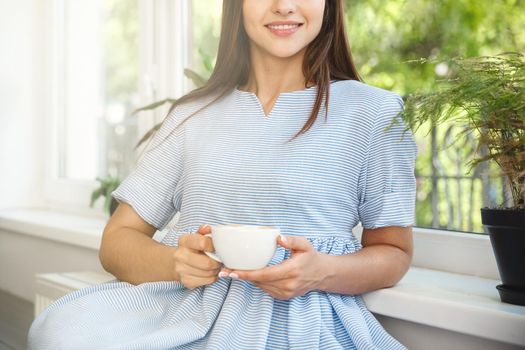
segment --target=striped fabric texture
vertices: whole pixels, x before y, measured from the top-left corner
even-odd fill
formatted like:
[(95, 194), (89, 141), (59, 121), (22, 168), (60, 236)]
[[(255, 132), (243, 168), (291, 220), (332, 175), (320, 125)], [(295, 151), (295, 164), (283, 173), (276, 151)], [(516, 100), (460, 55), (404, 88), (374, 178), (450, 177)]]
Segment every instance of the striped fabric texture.
[[(180, 211), (178, 223), (168, 231), (162, 243), (175, 247), (181, 234), (196, 231), (201, 224), (218, 224), (231, 223), (278, 226), (284, 235), (305, 236), (318, 251), (334, 255), (351, 254), (363, 248), (350, 230), (361, 221), (364, 228), (414, 225), (415, 186), (414, 167), (417, 149), (412, 135), (398, 115), (404, 104), (397, 94), (359, 82), (347, 80), (331, 82), (327, 119), (324, 104), (312, 129), (291, 141), (287, 142), (307, 122), (318, 87), (280, 94), (267, 117), (258, 98), (254, 93), (234, 89), (231, 93), (199, 112), (181, 125), (182, 120), (205, 104), (207, 99), (180, 105), (171, 112), (134, 170), (112, 194), (118, 201), (129, 203), (144, 220), (161, 230)], [(406, 349), (403, 345), (387, 333), (366, 307), (360, 295), (346, 295), (316, 291), (284, 301), (275, 299), (248, 281), (224, 278), (213, 284), (190, 290), (177, 281), (147, 282), (136, 286), (117, 280), (70, 293), (53, 303), (34, 320), (29, 333), (29, 349)], [(280, 246), (269, 265), (277, 264), (290, 257), (289, 251)]]

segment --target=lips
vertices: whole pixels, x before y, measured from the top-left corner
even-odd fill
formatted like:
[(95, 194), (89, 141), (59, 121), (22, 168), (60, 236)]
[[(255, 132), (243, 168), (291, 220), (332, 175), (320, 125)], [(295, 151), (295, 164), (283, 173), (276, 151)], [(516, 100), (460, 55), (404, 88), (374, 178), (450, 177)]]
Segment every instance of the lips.
[(302, 23), (296, 22), (273, 22), (265, 26), (274, 34), (283, 37), (288, 36), (296, 32), (302, 25)]
[(288, 30), (299, 27), (302, 24), (296, 23), (298, 24), (291, 24), (281, 25), (283, 24), (277, 25), (272, 25), (274, 24), (267, 25), (268, 28), (276, 30)]

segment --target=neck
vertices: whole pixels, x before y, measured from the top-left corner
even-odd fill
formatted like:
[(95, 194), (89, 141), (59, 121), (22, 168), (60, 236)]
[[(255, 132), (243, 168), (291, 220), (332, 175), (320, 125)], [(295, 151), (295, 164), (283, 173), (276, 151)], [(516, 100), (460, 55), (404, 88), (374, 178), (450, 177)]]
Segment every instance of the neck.
[(282, 92), (296, 91), (305, 89), (305, 78), (302, 71), (302, 65), (304, 57), (305, 48), (293, 56), (285, 58), (281, 58), (265, 53), (254, 45), (251, 46), (251, 71), (247, 83), (240, 89), (243, 90), (253, 92), (258, 96), (264, 100), (272, 100)]

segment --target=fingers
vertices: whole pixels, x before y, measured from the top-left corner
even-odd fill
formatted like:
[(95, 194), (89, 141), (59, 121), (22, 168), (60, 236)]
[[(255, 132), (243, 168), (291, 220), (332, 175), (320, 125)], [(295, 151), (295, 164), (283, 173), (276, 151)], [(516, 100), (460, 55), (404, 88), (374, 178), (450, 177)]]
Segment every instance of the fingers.
[(236, 270), (232, 271), (238, 276), (236, 277), (245, 280), (249, 280), (255, 282), (268, 282), (273, 281), (273, 282), (289, 278), (294, 274), (291, 271), (291, 267), (289, 262), (283, 262), (283, 263), (267, 267), (257, 270)]
[(207, 224), (204, 224), (198, 227), (197, 232), (198, 233), (203, 235), (212, 233), (212, 231), (211, 226)]
[(263, 290), (274, 298), (279, 299), (278, 297), (280, 293), (280, 290), (276, 287), (272, 285), (255, 282), (254, 281), (254, 285)]
[(230, 269), (223, 266), (218, 275), (219, 278), (231, 278), (230, 273), (234, 271)]
[(222, 264), (205, 255), (203, 252), (213, 252), (214, 248), (211, 238), (204, 235), (211, 233), (211, 226), (207, 225), (201, 225), (195, 233), (190, 233), (184, 234), (179, 237), (178, 244), (173, 256), (175, 261), (175, 271), (181, 283), (186, 287), (190, 289), (216, 282), (221, 268)]
[(204, 234), (193, 233), (189, 233), (181, 236), (178, 242), (178, 246), (189, 248), (194, 250), (203, 251), (214, 252), (214, 247), (211, 238), (203, 235)]
[(298, 295), (302, 295), (302, 293), (297, 293), (290, 291), (282, 290), (284, 289), (279, 286), (259, 283), (255, 282), (254, 284), (258, 287), (263, 290), (271, 296), (276, 299), (281, 300), (288, 300)]
[(186, 276), (182, 276), (180, 280), (180, 281), (186, 288), (193, 289), (204, 285), (208, 285), (214, 283), (218, 280), (218, 276), (210, 277), (202, 277)]
[(214, 270), (219, 269), (222, 265), (218, 262), (214, 260), (202, 253), (193, 249), (185, 247), (177, 247), (174, 253), (174, 257), (177, 265), (181, 264), (190, 266), (198, 269), (205, 270)]
[(202, 252), (185, 247), (176, 247), (173, 256), (175, 261), (174, 268), (176, 278), (186, 287), (192, 289), (200, 286), (215, 283), (218, 279), (218, 275), (222, 266), (223, 265), (207, 256)]
[(287, 249), (291, 249), (293, 251), (309, 251), (313, 249), (313, 245), (309, 242), (307, 238), (299, 236), (286, 236), (280, 235), (278, 239), (278, 243), (282, 246)]
[(183, 264), (179, 264), (178, 266), (177, 264), (175, 269), (177, 273), (181, 276), (189, 276), (202, 278), (217, 277), (220, 271), (220, 267), (213, 269), (206, 270)]

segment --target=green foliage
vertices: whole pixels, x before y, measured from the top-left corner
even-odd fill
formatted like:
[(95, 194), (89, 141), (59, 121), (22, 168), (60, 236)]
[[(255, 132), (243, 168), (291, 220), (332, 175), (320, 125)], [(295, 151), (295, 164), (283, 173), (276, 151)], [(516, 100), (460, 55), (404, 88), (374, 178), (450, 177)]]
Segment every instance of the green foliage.
[(522, 27), (525, 20), (524, 2), (517, 0), (502, 0), (498, 1), (474, 0), (346, 0), (346, 16), (348, 28), (348, 35), (357, 68), (367, 83), (395, 91), (403, 95), (416, 91), (428, 91), (435, 87), (436, 69), (432, 64), (415, 66), (406, 64), (404, 62), (421, 58), (441, 60), (459, 56), (467, 57), (493, 55), (508, 51), (519, 51), (525, 47), (525, 32)]
[[(193, 82), (196, 87), (202, 87), (207, 82), (208, 78), (206, 78), (200, 75), (196, 72), (190, 69), (186, 68), (184, 71), (184, 74)], [(211, 64), (209, 61), (208, 64)], [(209, 68), (212, 69), (214, 68)]]
[[(134, 110), (132, 113), (134, 115), (138, 114), (140, 111), (151, 110), (155, 109), (167, 103), (174, 104), (177, 100), (175, 99), (168, 98), (139, 108)], [(185, 69), (184, 73), (188, 78), (192, 80), (196, 87), (201, 87), (206, 83), (206, 79), (194, 71), (190, 69)], [(153, 127), (149, 130), (146, 133), (138, 142), (135, 147), (136, 150), (142, 144), (146, 141), (151, 138), (160, 127), (162, 123), (158, 123)]]
[(152, 110), (157, 108), (165, 104), (166, 103), (172, 103), (176, 102), (176, 99), (166, 98), (166, 99), (152, 103), (148, 105), (136, 109), (130, 114), (135, 115), (142, 111), (148, 110)]
[(222, 0), (192, 0), (192, 15), (194, 24), (193, 31), (193, 42), (194, 44), (192, 56), (192, 69), (207, 80), (213, 70), (217, 53), (220, 33), (220, 25), (222, 5)]
[(198, 52), (205, 70), (208, 76), (213, 70), (214, 66), (214, 62), (212, 56), (204, 51), (203, 48), (199, 47)]
[[(345, 0), (348, 35), (357, 69), (366, 83), (394, 91), (403, 96), (413, 93), (433, 92), (438, 88), (440, 78), (446, 74), (447, 66), (438, 67), (438, 62), (446, 61), (449, 57), (471, 57), (495, 55), (502, 52), (521, 51), (525, 48), (525, 32), (523, 28), (525, 13), (522, 0), (502, 0), (498, 1), (472, 0)], [(442, 137), (444, 133), (440, 127), (432, 140), (420, 130), (414, 134), (419, 148), (415, 174), (418, 178), (416, 225), (420, 226), (484, 232), (479, 216), (470, 214), (472, 225), (455, 219), (461, 208), (479, 207), (478, 203), (504, 200), (503, 190), (499, 185), (499, 173), (491, 181), (491, 197), (483, 197), (484, 190), (479, 182), (473, 191), (467, 183), (456, 189), (458, 193), (472, 193), (472, 199), (464, 195), (462, 199), (447, 195), (445, 188), (449, 178), (466, 175), (460, 161), (470, 156), (470, 151), (460, 149), (454, 160), (450, 160), (449, 145)], [(431, 186), (431, 173), (439, 177), (436, 187)], [(426, 59), (428, 64), (411, 64), (407, 63), (422, 58)], [(433, 213), (432, 200), (434, 200), (440, 214)], [(487, 162), (490, 170), (497, 170), (494, 162)], [(454, 128), (461, 129), (457, 122)], [(439, 143), (432, 146), (431, 140)]]
[(114, 209), (114, 200), (110, 194), (119, 186), (122, 181), (117, 177), (108, 176), (104, 178), (98, 177), (95, 179), (100, 182), (100, 186), (93, 191), (91, 195), (90, 207), (93, 207), (95, 202), (101, 197), (105, 197), (104, 204), (104, 211), (109, 217)]
[[(452, 122), (465, 126), (457, 137), (464, 137), (468, 134), (474, 135), (478, 141), (479, 148), (486, 147), (488, 154), (475, 156), (468, 164), (471, 168), (484, 161), (495, 161), (510, 181), (515, 206), (525, 208), (525, 141), (525, 55), (518, 53), (507, 53), (494, 56), (485, 56), (469, 58), (453, 58), (441, 63), (446, 63), (450, 68), (450, 76), (438, 82), (438, 88), (432, 92), (411, 95), (406, 102), (403, 116), (409, 127), (416, 131), (423, 125), (430, 123), (432, 127)], [(425, 65), (428, 60), (420, 60)]]

